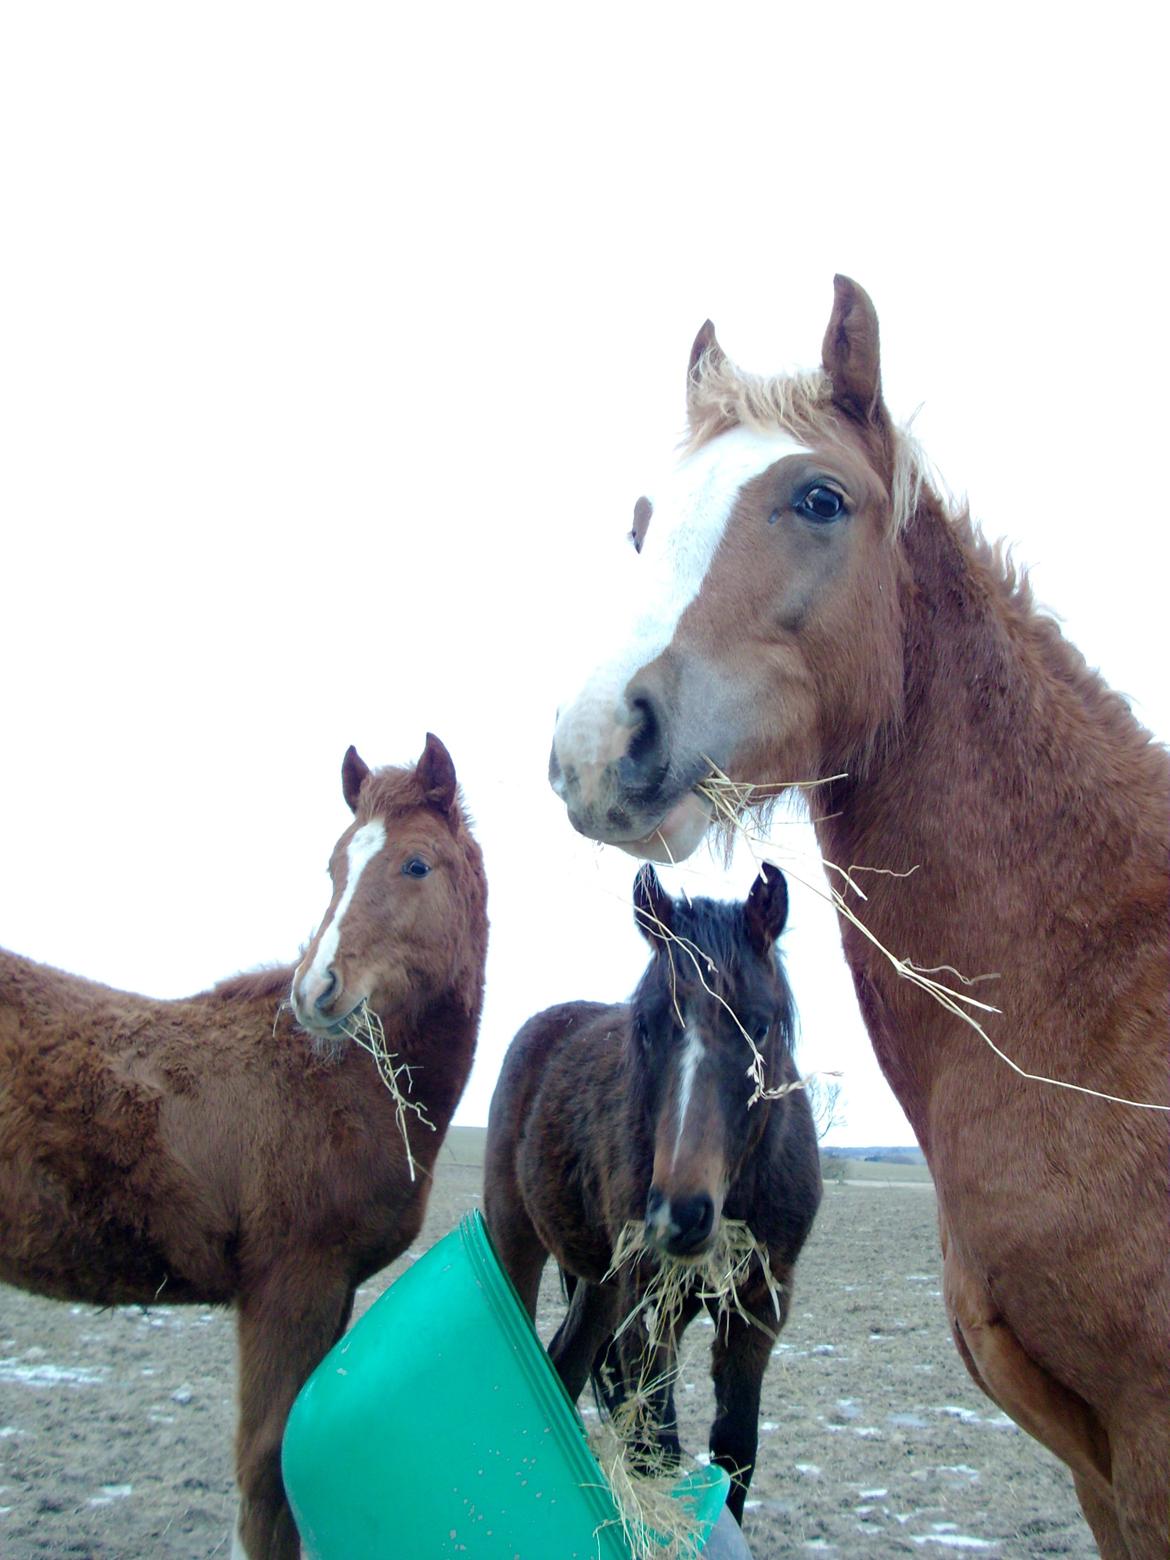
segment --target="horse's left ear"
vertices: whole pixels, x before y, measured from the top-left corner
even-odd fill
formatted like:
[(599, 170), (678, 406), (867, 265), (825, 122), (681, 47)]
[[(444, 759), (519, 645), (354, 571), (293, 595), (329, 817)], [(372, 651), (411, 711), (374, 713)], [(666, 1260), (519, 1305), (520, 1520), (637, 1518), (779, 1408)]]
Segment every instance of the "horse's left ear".
[(834, 306), (822, 347), (822, 364), (831, 382), (833, 403), (854, 420), (867, 425), (886, 421), (881, 387), (878, 319), (872, 302), (864, 289), (847, 277), (838, 274), (834, 279)]
[(428, 733), (424, 750), (416, 768), (416, 776), (426, 802), (444, 813), (450, 813), (455, 801), (457, 788), (456, 772), (450, 756), (444, 744), (432, 733)]
[(725, 355), (717, 340), (713, 323), (708, 318), (701, 327), (692, 346), (687, 375), (687, 402), (688, 416), (693, 420), (698, 404), (698, 388), (707, 369), (718, 369), (725, 361)]
[(647, 863), (640, 868), (633, 885), (633, 900), (636, 924), (652, 946), (670, 931), (673, 908), (673, 901), (663, 889), (653, 866)]
[(764, 862), (748, 896), (745, 906), (745, 917), (750, 938), (759, 953), (768, 953), (785, 926), (788, 913), (788, 890), (784, 874), (772, 863)]
[(342, 767), (342, 783), (344, 799), (355, 814), (357, 810), (358, 800), (362, 784), (370, 772), (368, 767), (357, 752), (356, 748), (351, 745), (344, 756)]

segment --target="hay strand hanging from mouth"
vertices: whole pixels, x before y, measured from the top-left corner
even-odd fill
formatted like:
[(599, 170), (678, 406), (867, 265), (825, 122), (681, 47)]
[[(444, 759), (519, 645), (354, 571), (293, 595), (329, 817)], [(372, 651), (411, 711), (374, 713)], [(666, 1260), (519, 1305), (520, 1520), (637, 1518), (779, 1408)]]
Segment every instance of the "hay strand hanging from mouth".
[[(784, 869), (820, 897), (826, 899), (891, 965), (897, 974), (922, 990), (946, 1010), (971, 1027), (992, 1052), (1021, 1078), (1139, 1109), (1170, 1112), (1169, 1105), (1123, 1098), (1068, 1081), (1027, 1071), (997, 1045), (987, 1033), (975, 1012), (996, 1015), (1002, 1010), (932, 978), (935, 973), (948, 973), (966, 987), (1000, 978), (995, 973), (966, 977), (947, 964), (926, 970), (888, 950), (848, 903), (843, 892), (829, 880), (826, 889), (808, 880), (786, 860)], [(759, 786), (733, 781), (712, 762), (711, 774), (695, 788), (713, 808), (728, 856), (737, 836), (744, 839), (756, 860), (755, 846), (765, 843), (743, 821), (749, 811), (765, 808), (785, 790), (811, 788), (845, 776), (832, 776), (823, 781), (787, 782)], [(854, 873), (866, 871), (897, 877), (909, 877), (918, 867), (903, 871), (854, 865), (847, 869), (820, 857), (820, 863), (826, 872), (834, 874), (863, 902), (868, 898), (855, 879)]]
[(436, 1130), (434, 1124), (429, 1120), (421, 1103), (407, 1098), (412, 1082), (410, 1066), (405, 1062), (396, 1063), (396, 1055), (388, 1050), (381, 1017), (364, 1001), (348, 1015), (343, 1026), (345, 1033), (360, 1047), (373, 1057), (382, 1081), (393, 1097), (395, 1104), (395, 1119), (405, 1147), (410, 1178), (414, 1183), (418, 1168), (411, 1147), (406, 1113), (413, 1113), (420, 1126), (432, 1132)]
[[(638, 1300), (613, 1336), (615, 1343), (637, 1325), (644, 1339), (635, 1356), (624, 1350), (624, 1359), (633, 1359), (632, 1380), (622, 1370), (624, 1402), (587, 1434), (591, 1450), (604, 1470), (618, 1509), (622, 1538), (634, 1560), (687, 1560), (700, 1553), (696, 1522), (687, 1501), (671, 1495), (681, 1473), (655, 1439), (662, 1402), (679, 1377), (679, 1361), (673, 1347), (688, 1297), (714, 1307), (717, 1327), (732, 1313), (774, 1337), (783, 1321), (783, 1289), (772, 1272), (767, 1249), (741, 1219), (724, 1218), (709, 1251), (694, 1261), (665, 1256), (647, 1246), (645, 1226), (630, 1220), (619, 1232), (603, 1283), (631, 1273), (645, 1256), (655, 1262), (648, 1279), (638, 1282)], [(775, 1313), (775, 1330), (745, 1309), (737, 1291), (754, 1269), (763, 1276)], [(667, 1371), (661, 1368), (664, 1359), (672, 1359)]]
[(644, 1223), (628, 1221), (619, 1233), (603, 1283), (618, 1277), (624, 1268), (632, 1268), (645, 1256), (655, 1264), (641, 1291), (638, 1302), (615, 1332), (615, 1340), (640, 1316), (645, 1323), (650, 1350), (657, 1349), (673, 1337), (688, 1297), (716, 1306), (716, 1325), (733, 1312), (750, 1325), (772, 1331), (740, 1303), (739, 1288), (755, 1267), (763, 1279), (776, 1319), (778, 1333), (783, 1314), (782, 1301), (783, 1290), (772, 1271), (767, 1247), (758, 1240), (745, 1221), (721, 1218), (711, 1248), (698, 1259), (682, 1259), (658, 1252), (647, 1244)]
[[(668, 1351), (676, 1338), (688, 1297), (714, 1307), (717, 1328), (733, 1313), (775, 1338), (783, 1320), (783, 1290), (771, 1270), (767, 1250), (743, 1221), (721, 1220), (711, 1249), (698, 1260), (675, 1259), (647, 1246), (644, 1225), (631, 1220), (619, 1233), (603, 1283), (632, 1271), (646, 1257), (654, 1264), (646, 1281), (638, 1283), (639, 1299), (613, 1334), (615, 1343), (635, 1325), (641, 1329), (643, 1342), (633, 1362), (633, 1379), (622, 1379), (626, 1396), (619, 1408), (588, 1433), (591, 1447), (605, 1472), (619, 1510), (623, 1539), (635, 1560), (687, 1560), (699, 1552), (696, 1523), (685, 1502), (670, 1495), (681, 1474), (655, 1440), (660, 1405), (680, 1374), (677, 1356)], [(773, 1330), (743, 1307), (738, 1288), (755, 1268), (762, 1275), (774, 1310), (777, 1325)], [(673, 1359), (665, 1372), (661, 1362)]]

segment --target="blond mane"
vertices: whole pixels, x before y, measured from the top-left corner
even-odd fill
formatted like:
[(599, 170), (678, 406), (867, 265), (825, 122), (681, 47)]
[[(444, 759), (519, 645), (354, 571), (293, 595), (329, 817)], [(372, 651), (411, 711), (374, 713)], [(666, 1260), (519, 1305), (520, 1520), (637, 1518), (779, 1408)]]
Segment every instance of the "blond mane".
[[(830, 377), (821, 369), (764, 377), (743, 370), (723, 354), (706, 351), (691, 375), (688, 400), (688, 429), (683, 452), (690, 454), (737, 425), (762, 433), (782, 428), (809, 445), (841, 442), (840, 414), (833, 404)], [(889, 490), (895, 532), (901, 529), (915, 510), (924, 487), (928, 487), (947, 511), (952, 507), (943, 499), (926, 458), (907, 425), (892, 428), (893, 466)]]

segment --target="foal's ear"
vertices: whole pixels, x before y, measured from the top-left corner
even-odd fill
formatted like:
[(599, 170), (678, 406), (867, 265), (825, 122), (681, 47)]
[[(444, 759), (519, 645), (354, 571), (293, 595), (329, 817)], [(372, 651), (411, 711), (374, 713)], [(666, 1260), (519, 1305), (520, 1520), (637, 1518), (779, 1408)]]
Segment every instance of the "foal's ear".
[(663, 940), (664, 930), (669, 933), (673, 909), (673, 901), (664, 891), (653, 866), (648, 863), (641, 867), (635, 879), (633, 889), (633, 900), (636, 924), (652, 946), (656, 941)]
[(783, 930), (787, 920), (788, 910), (788, 890), (784, 874), (772, 863), (764, 862), (748, 896), (745, 906), (745, 917), (750, 940), (759, 953), (767, 953)]
[(864, 289), (847, 277), (838, 274), (834, 279), (834, 306), (822, 347), (823, 367), (831, 382), (833, 403), (854, 420), (874, 424), (885, 417), (881, 391), (878, 320), (873, 304)]
[(424, 750), (416, 768), (416, 776), (426, 803), (445, 813), (450, 813), (455, 801), (457, 785), (455, 768), (446, 747), (433, 733), (428, 733)]
[(358, 799), (362, 784), (370, 771), (355, 749), (352, 745), (347, 749), (341, 769), (343, 796), (353, 812), (357, 811)]
[(688, 415), (692, 420), (698, 405), (698, 388), (704, 374), (709, 369), (718, 369), (725, 361), (725, 356), (716, 338), (714, 324), (708, 319), (699, 330), (691, 350), (687, 379), (687, 403)]

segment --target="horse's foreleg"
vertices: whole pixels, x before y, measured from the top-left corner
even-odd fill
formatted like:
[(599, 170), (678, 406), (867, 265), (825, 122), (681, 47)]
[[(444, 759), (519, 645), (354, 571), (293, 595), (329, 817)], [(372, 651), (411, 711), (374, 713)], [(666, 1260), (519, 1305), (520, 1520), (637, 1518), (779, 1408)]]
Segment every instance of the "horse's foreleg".
[(711, 1461), (727, 1470), (732, 1479), (727, 1504), (737, 1522), (742, 1523), (744, 1504), (755, 1465), (758, 1442), (759, 1408), (762, 1382), (775, 1340), (775, 1316), (770, 1310), (764, 1320), (753, 1316), (751, 1321), (732, 1311), (717, 1319), (711, 1367), (716, 1399), (716, 1416), (710, 1432)]
[(613, 1411), (626, 1419), (626, 1432), (639, 1460), (649, 1473), (678, 1465), (681, 1459), (681, 1445), (678, 1433), (675, 1391), (678, 1340), (700, 1308), (700, 1303), (690, 1292), (683, 1300), (681, 1312), (669, 1333), (651, 1344), (642, 1318), (637, 1325), (627, 1328), (608, 1357), (611, 1362), (615, 1352), (620, 1360), (620, 1386), (613, 1396), (621, 1398), (622, 1408)]
[(618, 1320), (619, 1294), (612, 1286), (598, 1286), (579, 1279), (574, 1286), (568, 1310), (549, 1346), (549, 1355), (571, 1398), (576, 1401), (590, 1376), (595, 1359)]
[(334, 1270), (321, 1271), (305, 1261), (266, 1275), (239, 1298), (237, 1306), (239, 1401), (236, 1460), (240, 1505), (233, 1551), (234, 1560), (295, 1560), (300, 1552), (298, 1534), (286, 1499), (280, 1467), (281, 1443), (289, 1410), (301, 1386), (343, 1330), (354, 1300), (349, 1280)]

